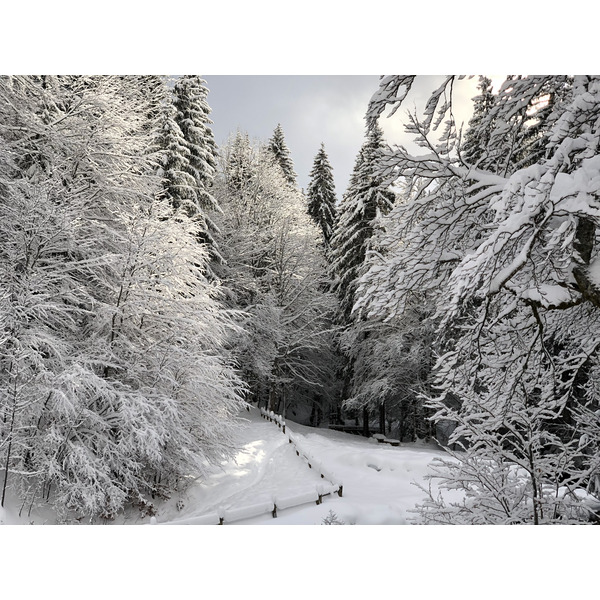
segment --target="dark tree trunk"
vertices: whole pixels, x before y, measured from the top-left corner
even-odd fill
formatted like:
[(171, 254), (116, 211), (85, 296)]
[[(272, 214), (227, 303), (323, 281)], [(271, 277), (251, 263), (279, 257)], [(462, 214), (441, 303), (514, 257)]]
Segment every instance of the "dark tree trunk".
[(314, 393), (310, 418), (309, 422), (311, 426), (316, 427), (320, 425), (322, 414), (321, 404), (322, 396), (319, 394)]
[(386, 435), (386, 414), (385, 401), (380, 404), (379, 409), (379, 425), (380, 433), (384, 435)]
[(269, 393), (268, 410), (270, 411), (274, 411), (275, 413), (276, 407), (277, 395), (276, 388), (276, 384), (273, 380), (270, 384)]
[(13, 403), (10, 427), (8, 435), (8, 443), (4, 468), (4, 479), (2, 491), (2, 496), (0, 502), (0, 506), (4, 507), (10, 463), (14, 428), (16, 413), (17, 398), (16, 383), (14, 387)]
[(363, 407), (363, 434), (366, 438), (370, 436), (369, 427), (369, 415), (367, 407)]
[(400, 441), (404, 441), (406, 431), (407, 413), (405, 401), (403, 400), (400, 407), (398, 420), (399, 422), (399, 428), (398, 437)]

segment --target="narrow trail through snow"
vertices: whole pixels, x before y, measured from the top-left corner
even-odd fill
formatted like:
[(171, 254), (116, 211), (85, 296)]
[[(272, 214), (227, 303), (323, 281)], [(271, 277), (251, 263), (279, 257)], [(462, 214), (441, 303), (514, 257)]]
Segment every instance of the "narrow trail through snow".
[(238, 441), (241, 449), (232, 460), (224, 461), (221, 466), (223, 470), (191, 485), (181, 497), (185, 506), (179, 511), (173, 498), (158, 511), (157, 518), (158, 523), (184, 524), (193, 523), (194, 519), (203, 515), (223, 509), (233, 509), (268, 501), (279, 495), (291, 496), (313, 490), (322, 481), (319, 474), (313, 469), (309, 468), (306, 461), (296, 455), (293, 445), (288, 443), (288, 438), (277, 425), (261, 418), (258, 410), (252, 408), (250, 412), (244, 412), (243, 416), (249, 423), (238, 432)]
[[(286, 421), (286, 435), (275, 423), (263, 419), (256, 407), (242, 415), (248, 422), (238, 433), (239, 451), (233, 460), (223, 462), (221, 471), (193, 484), (178, 498), (173, 498), (159, 508), (156, 521), (161, 524), (201, 524), (205, 515), (243, 509), (262, 503), (272, 502), (274, 498), (305, 496), (323, 483), (318, 470), (309, 468), (306, 459), (296, 455), (294, 444), (288, 443), (289, 432), (303, 452), (309, 452), (334, 478), (336, 484), (343, 484), (343, 498), (334, 493), (325, 497), (321, 505), (311, 502), (279, 511), (275, 520), (268, 510), (260, 516), (241, 518), (231, 524), (279, 525), (284, 524), (321, 524), (331, 510), (346, 524), (404, 524), (410, 522), (416, 504), (423, 501), (425, 494), (415, 483), (425, 486), (428, 466), (433, 458), (447, 457), (444, 452), (430, 444), (419, 442), (393, 447), (375, 440), (323, 428), (317, 429)], [(178, 511), (176, 504), (179, 498), (185, 505)]]
[[(157, 504), (156, 523), (166, 525), (218, 523), (218, 514), (224, 514), (224, 524), (243, 525), (320, 525), (334, 512), (341, 522), (348, 524), (383, 525), (411, 523), (416, 505), (424, 500), (425, 493), (418, 485), (429, 485), (425, 479), (433, 458), (449, 458), (446, 454), (434, 445), (423, 442), (405, 443), (398, 447), (380, 444), (376, 440), (323, 428), (314, 428), (287, 421), (285, 435), (275, 422), (264, 420), (256, 407), (239, 415), (246, 421), (236, 434), (236, 444), (239, 450), (232, 460), (223, 461), (221, 468), (203, 479), (195, 481), (179, 494), (175, 494), (168, 500)], [(322, 505), (308, 499), (327, 484), (316, 468), (309, 468), (305, 458), (296, 455), (295, 445), (288, 443), (289, 432), (300, 451), (312, 455), (316, 467), (320, 463), (337, 485), (343, 484), (343, 498), (334, 493), (323, 497)], [(18, 517), (19, 503), (14, 499), (9, 502), (10, 507), (0, 511), (0, 523), (19, 524), (55, 523), (55, 514), (44, 510)], [(122, 515), (106, 524), (127, 525), (148, 524), (154, 520), (131, 507)], [(274, 497), (278, 500), (277, 518), (273, 518), (271, 512)], [(271, 506), (267, 510), (256, 512), (255, 507), (262, 504)], [(455, 490), (445, 490), (443, 495), (451, 497)], [(435, 483), (432, 490), (437, 494)]]

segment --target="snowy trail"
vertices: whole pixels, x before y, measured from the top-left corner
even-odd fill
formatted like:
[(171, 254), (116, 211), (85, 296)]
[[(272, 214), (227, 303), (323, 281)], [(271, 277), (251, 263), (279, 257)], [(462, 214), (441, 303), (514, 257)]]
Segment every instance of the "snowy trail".
[[(429, 471), (429, 464), (436, 457), (449, 457), (432, 444), (415, 443), (392, 447), (363, 437), (323, 428), (312, 428), (286, 420), (286, 434), (274, 423), (263, 419), (256, 408), (241, 415), (247, 422), (236, 432), (239, 451), (233, 460), (223, 462), (221, 470), (193, 483), (184, 491), (157, 505), (156, 523), (166, 525), (188, 525), (219, 522), (216, 515), (224, 511), (226, 525), (319, 525), (334, 512), (341, 522), (348, 524), (384, 525), (411, 523), (416, 505), (424, 501), (424, 492), (413, 484), (427, 485), (425, 477)], [(305, 458), (296, 455), (295, 445), (314, 458), (315, 464), (320, 463), (337, 485), (343, 484), (343, 497), (335, 493), (323, 497), (322, 505), (313, 501), (317, 488), (328, 484), (316, 468), (309, 468)], [(47, 512), (18, 516), (18, 503), (14, 499), (8, 504), (17, 508), (0, 510), (0, 523), (19, 524), (55, 523), (53, 514)], [(151, 519), (133, 508), (107, 524), (138, 525), (149, 524)], [(278, 501), (277, 519), (271, 515), (274, 496)], [(259, 504), (268, 505), (267, 510), (260, 512), (254, 510)], [(288, 443), (289, 433), (296, 444)], [(305, 503), (295, 506), (304, 497)], [(183, 502), (183, 507), (179, 510), (177, 504)]]
[(275, 423), (262, 419), (258, 410), (253, 408), (250, 413), (243, 413), (248, 423), (239, 433), (240, 451), (233, 461), (223, 462), (223, 471), (191, 486), (181, 498), (185, 505), (181, 512), (177, 510), (175, 497), (162, 506), (157, 515), (158, 524), (198, 524), (202, 515), (224, 509), (238, 509), (261, 503), (272, 502), (273, 497), (288, 497), (304, 495), (323, 483), (318, 470), (309, 468), (305, 459), (296, 455), (294, 445), (288, 443), (288, 432), (303, 451), (310, 453), (343, 487), (343, 498), (335, 494), (327, 495), (319, 506), (312, 502), (278, 511), (276, 519), (268, 512), (259, 516), (237, 520), (232, 524), (280, 525), (285, 524), (321, 524), (331, 510), (346, 524), (405, 524), (410, 522), (416, 504), (424, 501), (424, 493), (413, 482), (423, 484), (432, 458), (448, 455), (431, 445), (416, 443), (394, 447), (358, 436), (322, 428), (317, 429), (286, 421), (286, 435)]
[(272, 501), (274, 496), (296, 496), (313, 490), (323, 481), (314, 469), (310, 469), (305, 461), (296, 455), (293, 445), (288, 443), (288, 437), (274, 423), (263, 420), (256, 409), (252, 408), (250, 412), (243, 415), (248, 423), (239, 433), (238, 441), (241, 449), (233, 460), (222, 462), (222, 471), (194, 484), (181, 496), (184, 506), (182, 510), (176, 509), (176, 500), (172, 499), (161, 508), (156, 516), (159, 523), (178, 524), (191, 524), (200, 516), (223, 509), (233, 509), (260, 503)]

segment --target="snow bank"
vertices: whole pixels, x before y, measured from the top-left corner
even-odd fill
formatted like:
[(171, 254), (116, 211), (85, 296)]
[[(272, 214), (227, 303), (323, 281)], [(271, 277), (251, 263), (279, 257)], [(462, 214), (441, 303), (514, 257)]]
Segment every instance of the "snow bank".
[(319, 495), (316, 488), (300, 494), (296, 494), (291, 496), (279, 495), (274, 497), (274, 502), (278, 510), (294, 507), (313, 502), (315, 503), (319, 500)]
[(180, 522), (176, 521), (171, 521), (166, 523), (162, 523), (157, 518), (157, 524), (172, 524), (195, 525), (219, 525), (220, 518), (217, 512), (212, 512), (201, 516), (185, 519)]
[(240, 507), (233, 508), (224, 510), (222, 513), (224, 524), (231, 523), (268, 514), (271, 515), (274, 508), (274, 503), (271, 501), (267, 501)]

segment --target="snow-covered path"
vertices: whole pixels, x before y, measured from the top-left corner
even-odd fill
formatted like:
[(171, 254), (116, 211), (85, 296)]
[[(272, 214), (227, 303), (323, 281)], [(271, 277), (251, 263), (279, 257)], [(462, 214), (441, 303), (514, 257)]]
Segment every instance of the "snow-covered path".
[(293, 439), (334, 475), (337, 483), (343, 483), (343, 498), (334, 493), (325, 497), (321, 505), (312, 502), (278, 511), (277, 520), (267, 511), (261, 516), (235, 520), (235, 524), (321, 524), (332, 510), (343, 523), (370, 524), (404, 524), (411, 515), (408, 511), (424, 499), (424, 493), (411, 482), (425, 483), (423, 477), (432, 458), (445, 454), (430, 446), (411, 444), (395, 447), (377, 443), (372, 439), (330, 430), (307, 427), (288, 421), (286, 434), (274, 423), (262, 419), (258, 410), (253, 407), (249, 413), (243, 413), (248, 422), (239, 434), (240, 451), (234, 460), (223, 462), (223, 471), (190, 486), (181, 497), (185, 507), (180, 511), (176, 507), (177, 498), (172, 498), (157, 512), (157, 522), (163, 524), (201, 524), (203, 515), (237, 509), (272, 502), (274, 497), (300, 497), (324, 482), (317, 470), (309, 468), (305, 459), (296, 455), (294, 446), (288, 443), (288, 434), (292, 433)]
[[(275, 422), (264, 420), (256, 408), (251, 408), (250, 412), (242, 411), (245, 425), (238, 430), (236, 442), (239, 450), (234, 459), (222, 463), (221, 468), (202, 480), (195, 481), (180, 493), (157, 505), (156, 522), (161, 525), (184, 525), (218, 523), (220, 515), (224, 516), (224, 524), (290, 525), (294, 524), (319, 525), (334, 512), (338, 521), (347, 524), (402, 524), (410, 522), (415, 505), (424, 500), (424, 492), (412, 483), (426, 484), (424, 477), (433, 458), (447, 455), (433, 446), (415, 443), (395, 447), (358, 436), (322, 428), (311, 428), (287, 420), (285, 435)], [(47, 510), (35, 511), (30, 515), (19, 516), (19, 503), (12, 498), (9, 505), (0, 511), (0, 523), (17, 524), (50, 524), (56, 522), (54, 513)], [(107, 524), (145, 525), (152, 520), (131, 508)], [(339, 484), (343, 485), (343, 497), (334, 492), (324, 496), (321, 505), (315, 502), (317, 490), (335, 490)], [(296, 448), (310, 456), (314, 468), (309, 468), (305, 457), (296, 455)], [(276, 519), (271, 514), (274, 498), (278, 507)], [(326, 473), (332, 483), (320, 477), (321, 472)], [(290, 433), (294, 443), (288, 443)], [(317, 471), (320, 462), (323, 468)]]
[[(277, 497), (301, 496), (307, 492), (313, 491), (322, 481), (319, 474), (309, 467), (301, 457), (297, 456), (293, 445), (288, 442), (288, 438), (277, 425), (261, 418), (260, 413), (254, 408), (249, 412), (242, 415), (249, 423), (239, 433), (238, 441), (241, 448), (233, 460), (222, 462), (223, 470), (189, 487), (181, 497), (170, 501), (158, 511), (157, 518), (158, 523), (181, 524), (192, 524), (203, 515), (224, 510), (229, 511), (263, 503), (267, 504)], [(175, 507), (178, 499), (183, 501), (184, 507), (180, 511)], [(270, 512), (266, 517), (272, 519)]]

